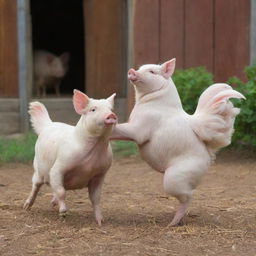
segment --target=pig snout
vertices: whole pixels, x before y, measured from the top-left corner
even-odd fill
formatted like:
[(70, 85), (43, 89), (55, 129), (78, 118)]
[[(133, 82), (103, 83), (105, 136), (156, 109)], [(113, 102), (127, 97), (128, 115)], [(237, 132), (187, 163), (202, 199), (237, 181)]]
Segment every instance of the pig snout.
[(61, 78), (65, 76), (65, 73), (64, 72), (60, 72), (55, 75), (59, 78)]
[(133, 82), (136, 82), (138, 79), (138, 74), (134, 69), (130, 69), (128, 72), (128, 79)]
[(55, 69), (55, 73), (54, 73), (57, 78), (61, 78), (65, 76), (65, 72), (64, 68), (61, 67), (59, 68), (56, 70)]
[(117, 122), (117, 117), (114, 113), (110, 113), (112, 114), (107, 115), (104, 122), (105, 122), (106, 125), (110, 125), (118, 123)]

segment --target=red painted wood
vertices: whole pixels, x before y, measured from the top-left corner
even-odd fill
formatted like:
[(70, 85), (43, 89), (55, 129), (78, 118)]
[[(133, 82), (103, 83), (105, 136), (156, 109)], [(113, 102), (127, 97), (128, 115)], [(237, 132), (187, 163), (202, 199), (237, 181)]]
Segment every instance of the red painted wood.
[[(159, 16), (160, 0), (140, 0), (136, 2), (135, 6), (134, 23), (134, 68), (138, 68), (140, 66), (144, 64), (155, 63), (159, 63), (160, 59), (160, 46), (159, 44), (160, 40), (159, 36), (160, 32), (159, 27)], [(128, 114), (134, 106), (135, 99), (134, 95), (134, 91), (131, 84), (128, 89), (127, 102), (128, 110)]]
[(161, 0), (160, 3), (160, 63), (176, 57), (176, 68), (184, 68), (184, 4), (185, 0)]
[(86, 60), (86, 91), (90, 97), (94, 97), (98, 98), (110, 96), (112, 93), (116, 92), (119, 97), (125, 95), (121, 95), (125, 72), (124, 68), (126, 61), (126, 43), (124, 43), (125, 26), (123, 18), (125, 14), (125, 2), (118, 0), (106, 0), (102, 1), (92, 0), (84, 0), (85, 26), (85, 44), (86, 52), (85, 50)]
[(136, 2), (135, 8), (134, 33), (134, 61), (136, 66), (148, 63), (159, 63), (159, 0), (140, 0)]
[(0, 97), (18, 97), (18, 63), (17, 40), (17, 4), (16, 0), (0, 0)]
[(243, 72), (245, 66), (249, 64), (249, 35), (250, 13), (250, 0), (215, 0), (216, 5), (215, 8), (215, 60), (214, 64), (215, 76), (215, 80), (218, 82), (224, 82), (231, 76), (237, 76), (245, 80), (245, 76)]
[(214, 56), (213, 47), (213, 31), (214, 27), (213, 12), (213, 0), (186, 0), (185, 3), (185, 53), (184, 51), (185, 59), (185, 68), (199, 66), (205, 66), (209, 71), (213, 72), (213, 54)]

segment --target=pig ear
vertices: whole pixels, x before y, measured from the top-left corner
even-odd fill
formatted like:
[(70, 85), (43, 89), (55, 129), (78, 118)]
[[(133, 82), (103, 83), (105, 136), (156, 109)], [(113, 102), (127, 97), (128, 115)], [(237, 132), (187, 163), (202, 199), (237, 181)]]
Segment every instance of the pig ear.
[(70, 54), (67, 52), (65, 52), (61, 54), (60, 57), (61, 61), (64, 63), (68, 63), (70, 58)]
[(163, 75), (166, 78), (170, 78), (168, 77), (172, 76), (173, 73), (175, 69), (175, 65), (176, 59), (174, 58), (162, 64), (161, 67)]
[(48, 54), (46, 57), (47, 63), (49, 64), (54, 60), (55, 56)]
[(85, 109), (87, 106), (89, 102), (89, 97), (85, 94), (78, 90), (74, 89), (73, 94), (74, 92), (73, 99), (73, 104), (76, 112), (81, 115), (85, 113)]
[(114, 106), (114, 99), (116, 95), (116, 93), (112, 94), (109, 98), (108, 96), (107, 101), (109, 101), (112, 106)]

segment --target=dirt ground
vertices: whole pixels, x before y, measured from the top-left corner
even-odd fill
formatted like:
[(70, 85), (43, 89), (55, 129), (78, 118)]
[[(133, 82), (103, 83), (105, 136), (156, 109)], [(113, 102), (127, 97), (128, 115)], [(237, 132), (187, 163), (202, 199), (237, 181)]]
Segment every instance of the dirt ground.
[(32, 170), (31, 165), (11, 164), (0, 166), (0, 255), (48, 255), (73, 255), (119, 255), (180, 255), (184, 256), (217, 255), (221, 256), (236, 255), (256, 256), (256, 159), (249, 158), (238, 154), (225, 153), (220, 156), (205, 177), (201, 185), (196, 191), (183, 226), (175, 227), (168, 227), (177, 205), (175, 200), (164, 193), (162, 185), (162, 175), (152, 170), (144, 163), (138, 157), (115, 159), (111, 169), (108, 174), (104, 185), (102, 197), (102, 205), (105, 221), (101, 228), (96, 224), (93, 217), (87, 190), (82, 190), (74, 192), (70, 191), (67, 196), (67, 204), (70, 210), (66, 218), (60, 217), (55, 209), (51, 209), (49, 205), (51, 194), (49, 187), (44, 186), (31, 210), (26, 212), (22, 209), (22, 205), (30, 190)]

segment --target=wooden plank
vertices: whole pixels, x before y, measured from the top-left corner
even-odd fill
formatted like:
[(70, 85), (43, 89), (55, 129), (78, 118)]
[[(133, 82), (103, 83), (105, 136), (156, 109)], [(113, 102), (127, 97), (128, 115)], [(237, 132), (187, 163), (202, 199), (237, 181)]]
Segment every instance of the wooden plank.
[[(134, 16), (132, 15), (133, 20), (134, 18), (133, 27), (133, 42), (134, 40), (133, 48), (134, 52), (133, 59), (133, 68), (137, 68), (144, 64), (155, 63), (159, 63), (160, 59), (160, 43), (159, 32), (160, 34), (159, 26), (160, 22), (159, 20), (160, 0), (136, 0), (134, 6)], [(135, 102), (134, 91), (133, 86), (128, 86), (128, 115), (133, 107)]]
[(126, 31), (123, 17), (125, 14), (125, 1), (115, 0), (106, 0), (102, 1), (92, 0), (85, 0), (84, 3), (85, 23), (86, 71), (86, 91), (90, 97), (100, 98), (110, 96), (112, 93), (117, 92), (118, 96), (124, 96), (123, 84), (125, 83), (125, 76), (126, 70), (124, 70), (126, 63), (126, 44), (124, 44), (123, 36)]
[(146, 64), (153, 63), (157, 63), (160, 61), (159, 54), (160, 49), (159, 40), (159, 16), (160, 0), (137, 0), (135, 6), (134, 29), (134, 60), (135, 68), (141, 65)]
[(0, 97), (18, 97), (18, 67), (17, 44), (17, 4), (16, 0), (0, 0)]
[(161, 0), (160, 3), (160, 62), (166, 61), (175, 57), (177, 59), (176, 64), (176, 68), (184, 68), (184, 0)]
[(251, 1), (251, 5), (250, 9), (251, 9), (250, 14), (251, 18), (250, 16), (250, 65), (255, 65), (256, 63), (256, 0), (249, 0)]
[[(46, 107), (52, 120), (58, 122), (63, 122), (68, 124), (75, 125), (78, 121), (80, 117), (75, 111), (72, 102), (72, 98), (57, 98), (53, 99), (45, 98), (40, 100)], [(0, 101), (0, 136), (8, 134), (19, 133), (21, 132), (20, 126), (19, 103), (19, 99), (12, 99), (2, 98)], [(126, 117), (126, 112), (127, 98), (117, 98), (115, 101), (115, 106), (114, 111), (118, 116), (119, 122), (124, 122)], [(33, 99), (32, 101), (37, 100)]]
[[(134, 67), (134, 26), (135, 8), (136, 0), (129, 0), (128, 3), (127, 9), (128, 13), (127, 21), (128, 27), (128, 48), (127, 65), (128, 69)], [(126, 77), (127, 97), (127, 105), (125, 109), (126, 111), (126, 117), (127, 119), (128, 115), (131, 111), (134, 105), (134, 90), (127, 78), (127, 74)]]
[(18, 77), (19, 93), (20, 105), (19, 103), (20, 109), (20, 128), (22, 133), (28, 132), (29, 128), (29, 122), (28, 105), (29, 99), (31, 95), (32, 83), (33, 76), (32, 61), (32, 52), (31, 31), (30, 8), (30, 2), (26, 0), (17, 0), (17, 6), (18, 32), (18, 70), (19, 68)]
[(185, 63), (184, 68), (199, 66), (205, 66), (209, 71), (213, 72), (213, 31), (214, 27), (213, 20), (213, 0), (191, 0), (185, 2)]
[(4, 98), (0, 98), (0, 113), (3, 112), (17, 112), (18, 114), (19, 110), (19, 100), (17, 99)]
[(215, 73), (215, 80), (218, 82), (224, 82), (231, 76), (235, 75), (245, 80), (245, 75), (243, 72), (245, 66), (249, 64), (249, 33), (250, 11), (250, 0), (215, 0), (215, 49), (215, 61), (214, 65)]
[(0, 112), (0, 135), (2, 135), (18, 133), (20, 132), (20, 120), (19, 113), (17, 112)]
[[(41, 101), (46, 107), (49, 113), (50, 117), (53, 121), (62, 122), (73, 125), (76, 125), (80, 117), (75, 111), (73, 105), (71, 97), (70, 99), (42, 99)], [(115, 100), (115, 106), (114, 110), (117, 115), (118, 115), (119, 121), (120, 122), (124, 121), (125, 119), (125, 111), (126, 99), (124, 98), (119, 98)]]

